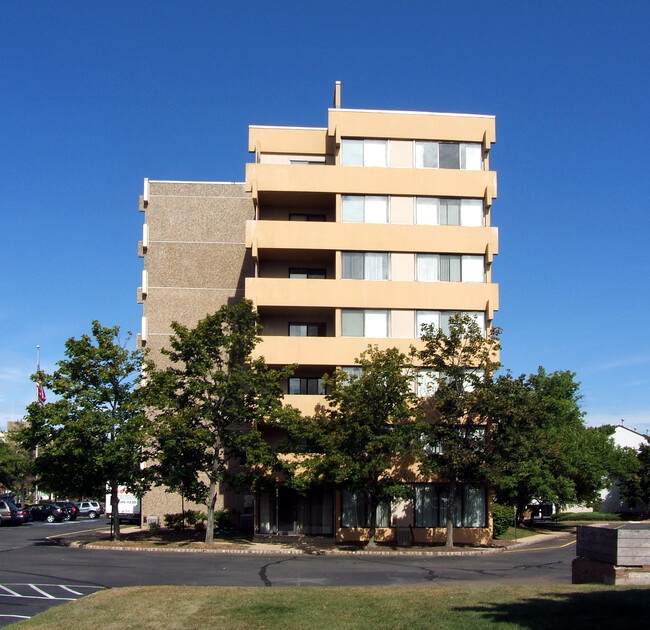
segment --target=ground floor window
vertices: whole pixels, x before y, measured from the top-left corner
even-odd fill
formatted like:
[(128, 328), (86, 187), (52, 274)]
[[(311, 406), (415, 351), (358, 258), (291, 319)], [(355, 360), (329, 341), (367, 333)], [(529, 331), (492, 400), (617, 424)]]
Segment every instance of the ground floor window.
[[(448, 503), (448, 495), (449, 489), (447, 484), (417, 484), (415, 488), (415, 527), (442, 527), (446, 526)], [(475, 486), (468, 484), (458, 484), (456, 492), (456, 497), (454, 509), (454, 527), (487, 527), (486, 492), (485, 487)]]
[[(367, 491), (354, 491), (345, 489), (341, 491), (342, 509), (342, 527), (369, 527), (371, 523), (370, 500)], [(390, 503), (381, 503), (376, 506), (376, 527), (386, 527), (390, 526)]]

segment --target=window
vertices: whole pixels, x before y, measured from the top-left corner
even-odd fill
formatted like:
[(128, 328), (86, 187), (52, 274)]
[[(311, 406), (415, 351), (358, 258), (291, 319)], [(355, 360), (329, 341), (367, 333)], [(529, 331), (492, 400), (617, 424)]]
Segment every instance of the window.
[(416, 168), (430, 168), (476, 170), (482, 170), (482, 147), (480, 143), (437, 142), (433, 141), (415, 141), (415, 162)]
[(485, 282), (484, 261), (484, 256), (462, 255), (417, 254), (416, 269), (416, 276), (418, 281), (429, 282)]
[(363, 369), (359, 366), (342, 366), (341, 371), (345, 373), (349, 378), (357, 379), (361, 377), (363, 373)]
[(373, 140), (367, 139), (363, 140), (347, 139), (342, 139), (341, 144), (341, 165), (346, 166), (365, 166), (386, 167), (388, 164), (388, 142), (385, 140)]
[(326, 270), (321, 268), (289, 268), (289, 278), (316, 279), (326, 279)]
[[(341, 498), (342, 504), (341, 508), (342, 522), (342, 527), (369, 527), (371, 522), (370, 513), (370, 502), (367, 492), (363, 491), (355, 491), (343, 489), (341, 493)], [(390, 526), (390, 504), (386, 503), (381, 503), (376, 506), (376, 527), (386, 527)]]
[[(415, 488), (415, 527), (442, 527), (446, 525), (448, 498), (448, 484), (417, 484)], [(485, 488), (466, 484), (460, 484), (456, 491), (456, 499), (454, 509), (454, 527), (486, 527), (487, 522), (486, 503), (486, 493)]]
[(289, 213), (289, 221), (313, 221), (322, 222), (326, 221), (325, 215), (321, 214), (292, 213)]
[(388, 223), (388, 197), (384, 196), (374, 196), (344, 195), (342, 198), (342, 222), (375, 223)]
[(325, 390), (322, 378), (314, 377), (291, 377), (289, 380), (288, 394), (293, 395), (325, 395)]
[(438, 375), (434, 370), (424, 368), (418, 370), (416, 388), (416, 393), (418, 397), (427, 397), (433, 395), (437, 389), (438, 379)]
[(296, 336), (300, 337), (313, 336), (325, 336), (325, 332), (326, 328), (325, 323), (303, 323), (289, 322), (289, 336)]
[(388, 253), (383, 253), (369, 252), (365, 253), (359, 252), (342, 252), (342, 279), (388, 280)]
[(454, 314), (459, 313), (471, 316), (475, 321), (480, 330), (484, 335), (486, 330), (485, 321), (485, 312), (481, 311), (436, 311), (418, 310), (416, 313), (416, 338), (423, 336), (422, 325), (429, 324), (449, 335), (449, 321)]
[(425, 325), (432, 325), (436, 330), (440, 328), (440, 311), (428, 311), (418, 310), (416, 314), (416, 332), (415, 337), (419, 338), (423, 335), (423, 331), (422, 327)]
[(344, 337), (355, 337), (388, 338), (388, 310), (381, 310), (343, 309), (341, 316), (341, 335)]
[(484, 225), (483, 208), (483, 201), (479, 199), (461, 199), (417, 197), (416, 202), (416, 208), (415, 223), (421, 225), (458, 225), (471, 227)]

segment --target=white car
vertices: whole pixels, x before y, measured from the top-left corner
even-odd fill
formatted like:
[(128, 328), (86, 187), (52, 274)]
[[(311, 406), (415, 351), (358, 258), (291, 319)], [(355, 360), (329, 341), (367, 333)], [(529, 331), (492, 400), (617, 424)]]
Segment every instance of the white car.
[(100, 503), (96, 501), (82, 501), (78, 503), (79, 511), (79, 515), (83, 516), (87, 516), (91, 519), (95, 519), (99, 517), (104, 511)]

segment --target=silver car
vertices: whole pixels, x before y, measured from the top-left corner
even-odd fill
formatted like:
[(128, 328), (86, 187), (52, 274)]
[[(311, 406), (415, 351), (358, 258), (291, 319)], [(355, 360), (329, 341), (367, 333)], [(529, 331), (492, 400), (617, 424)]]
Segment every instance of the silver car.
[(104, 511), (99, 502), (95, 501), (81, 501), (78, 503), (79, 511), (79, 515), (83, 516), (87, 516), (91, 519), (95, 519), (99, 517)]

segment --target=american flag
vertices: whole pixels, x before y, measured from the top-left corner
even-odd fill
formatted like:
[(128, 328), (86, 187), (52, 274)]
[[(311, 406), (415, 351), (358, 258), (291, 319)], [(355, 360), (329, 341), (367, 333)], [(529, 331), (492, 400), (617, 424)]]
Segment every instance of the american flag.
[(42, 405), (45, 403), (46, 399), (45, 391), (43, 387), (40, 382), (41, 381), (37, 381), (37, 394), (38, 402)]

